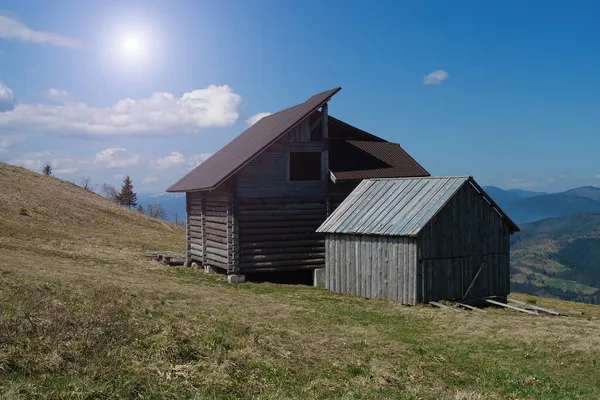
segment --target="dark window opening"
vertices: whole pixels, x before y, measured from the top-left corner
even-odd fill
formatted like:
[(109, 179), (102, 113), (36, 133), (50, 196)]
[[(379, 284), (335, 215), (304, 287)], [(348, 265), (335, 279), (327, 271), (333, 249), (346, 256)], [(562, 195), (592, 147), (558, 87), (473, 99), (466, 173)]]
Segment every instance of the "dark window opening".
[(289, 177), (290, 181), (316, 181), (321, 180), (321, 152), (291, 152), (289, 161), (290, 163), (290, 172)]

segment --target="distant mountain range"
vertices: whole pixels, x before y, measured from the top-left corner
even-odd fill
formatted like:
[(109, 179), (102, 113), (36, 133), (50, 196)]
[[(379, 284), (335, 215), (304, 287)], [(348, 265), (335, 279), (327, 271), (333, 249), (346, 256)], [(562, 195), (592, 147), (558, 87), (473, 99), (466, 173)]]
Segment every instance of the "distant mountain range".
[(600, 214), (586, 213), (588, 214), (577, 214), (548, 219), (521, 225), (521, 232), (512, 236), (511, 265), (511, 291), (521, 292), (556, 297), (569, 300), (600, 304)]
[[(511, 218), (518, 224), (533, 222), (547, 218), (551, 218), (581, 213), (600, 213), (600, 188), (591, 186), (580, 187), (559, 193), (551, 193), (529, 191), (517, 189), (504, 190), (493, 186), (486, 186), (485, 190)], [(144, 205), (159, 203), (166, 212), (168, 220), (172, 221), (184, 219), (186, 210), (184, 193), (164, 193), (152, 193), (138, 194), (138, 203)]]
[(518, 224), (533, 222), (547, 218), (551, 218), (583, 213), (600, 213), (600, 188), (592, 186), (588, 186), (572, 189), (564, 192), (556, 193), (533, 192), (520, 190), (504, 190), (493, 186), (489, 186), (484, 188), (496, 203)]

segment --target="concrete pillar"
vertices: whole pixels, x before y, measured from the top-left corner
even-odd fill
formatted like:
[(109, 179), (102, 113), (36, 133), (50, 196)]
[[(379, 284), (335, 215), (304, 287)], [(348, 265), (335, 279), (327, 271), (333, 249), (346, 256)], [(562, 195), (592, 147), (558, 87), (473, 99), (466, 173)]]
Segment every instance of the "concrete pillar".
[(326, 277), (325, 268), (318, 268), (320, 269), (315, 269), (313, 272), (313, 286), (327, 287), (326, 286)]
[(207, 264), (205, 264), (204, 267), (204, 272), (207, 273), (215, 273), (217, 272), (214, 268)]
[(229, 283), (244, 283), (245, 281), (245, 275), (237, 274), (232, 274), (227, 276), (227, 279)]

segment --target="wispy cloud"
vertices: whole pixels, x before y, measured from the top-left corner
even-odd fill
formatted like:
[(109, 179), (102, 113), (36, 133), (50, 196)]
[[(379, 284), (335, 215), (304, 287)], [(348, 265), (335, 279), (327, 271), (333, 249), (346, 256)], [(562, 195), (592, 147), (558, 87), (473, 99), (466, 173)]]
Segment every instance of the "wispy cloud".
[(48, 163), (52, 166), (54, 174), (60, 175), (61, 174), (71, 174), (77, 172), (80, 161), (70, 157), (54, 153), (55, 152), (44, 151), (46, 152), (35, 152), (22, 154), (17, 158), (9, 161), (10, 164), (17, 165), (40, 173), (42, 169)]
[(122, 147), (118, 146), (117, 147), (107, 148), (96, 153), (94, 163), (98, 164), (107, 168), (119, 168), (132, 166), (140, 164), (141, 160), (141, 155), (130, 151)]
[(194, 168), (207, 159), (213, 154), (211, 153), (200, 153), (186, 156), (180, 152), (173, 151), (167, 156), (156, 159), (153, 165), (156, 169), (162, 170), (166, 170), (183, 167), (189, 169)]
[(253, 125), (257, 122), (263, 118), (268, 116), (272, 114), (273, 113), (267, 112), (261, 112), (263, 113), (258, 113), (250, 117), (245, 121), (248, 126), (252, 126)]
[(449, 77), (448, 73), (445, 71), (441, 69), (437, 70), (436, 70), (429, 74), (424, 77), (423, 83), (426, 85), (436, 85), (440, 84)]
[[(42, 134), (100, 136), (135, 135), (168, 135), (186, 133), (194, 133), (205, 128), (227, 127), (236, 123), (239, 117), (239, 108), (242, 98), (228, 86), (216, 86), (212, 85), (204, 89), (194, 90), (177, 97), (170, 93), (159, 92), (153, 93), (150, 97), (138, 100), (128, 99), (120, 100), (110, 107), (93, 107), (83, 103), (73, 101), (63, 104), (46, 105), (42, 104), (17, 104), (11, 111), (0, 113), (0, 131), (17, 133)], [(54, 89), (50, 95), (65, 97), (69, 93)]]
[(5, 85), (0, 81), (0, 112), (13, 111), (16, 105), (17, 100), (12, 90)]
[(69, 37), (54, 33), (33, 30), (21, 22), (6, 16), (0, 15), (0, 39), (17, 40), (25, 42), (51, 44), (49, 45), (68, 47), (77, 47), (81, 45), (81, 41)]
[(42, 94), (46, 99), (57, 102), (62, 103), (67, 103), (73, 101), (71, 94), (67, 91), (53, 88), (50, 88), (43, 91)]
[(154, 183), (158, 181), (158, 178), (154, 176), (147, 176), (143, 181), (143, 183), (147, 184)]

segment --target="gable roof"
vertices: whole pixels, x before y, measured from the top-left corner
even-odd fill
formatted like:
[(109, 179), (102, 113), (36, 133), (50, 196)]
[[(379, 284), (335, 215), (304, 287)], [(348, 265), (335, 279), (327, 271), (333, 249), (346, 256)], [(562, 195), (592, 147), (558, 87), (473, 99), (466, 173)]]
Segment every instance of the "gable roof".
[(462, 177), (438, 177), (383, 179), (370, 179), (362, 181), (357, 187), (326, 220), (316, 231), (323, 233), (339, 233), (405, 236), (416, 236), (427, 223), (437, 214), (457, 191), (465, 184), (470, 184), (508, 224), (512, 232), (519, 231), (518, 226), (505, 214), (470, 176)]
[(353, 181), (372, 178), (424, 177), (431, 175), (397, 143), (388, 142), (380, 139), (379, 141), (369, 140), (346, 140), (339, 143), (333, 142), (330, 148), (330, 169), (334, 182)]
[(338, 87), (315, 95), (303, 103), (291, 107), (270, 115), (261, 119), (218, 151), (166, 190), (168, 192), (181, 192), (213, 189), (241, 168), (309, 115), (331, 99), (331, 97), (342, 89)]

